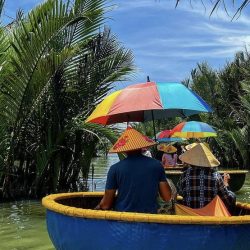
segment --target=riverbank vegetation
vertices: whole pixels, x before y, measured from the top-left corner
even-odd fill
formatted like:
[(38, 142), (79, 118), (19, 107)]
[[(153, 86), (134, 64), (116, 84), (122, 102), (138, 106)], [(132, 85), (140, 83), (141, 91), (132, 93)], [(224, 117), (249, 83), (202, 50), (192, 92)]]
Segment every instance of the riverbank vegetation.
[[(105, 18), (106, 13), (110, 8), (105, 0), (77, 0), (73, 1), (53, 0), (48, 0), (38, 6), (25, 15), (19, 10), (15, 21), (8, 25), (0, 27), (0, 75), (0, 115), (1, 119), (0, 128), (0, 185), (3, 198), (8, 199), (19, 197), (40, 197), (51, 192), (66, 192), (70, 190), (86, 189), (86, 181), (91, 159), (98, 143), (98, 135), (104, 137), (113, 142), (116, 138), (115, 131), (96, 125), (88, 125), (83, 122), (96, 105), (112, 88), (112, 83), (124, 80), (126, 75), (133, 71), (133, 57), (131, 51), (121, 46), (117, 39), (108, 28), (104, 28)], [(5, 2), (1, 1), (1, 10)]]
[(226, 64), (225, 67), (220, 70), (215, 70), (205, 63), (199, 64), (191, 73), (191, 78), (185, 83), (190, 87), (213, 107), (213, 113), (199, 116), (200, 120), (208, 123), (214, 126), (217, 131), (218, 136), (210, 140), (210, 144), (216, 153), (221, 162), (223, 167), (236, 168), (250, 168), (250, 100), (250, 55), (247, 51), (237, 53), (234, 60)]
[[(109, 143), (113, 143), (117, 138), (117, 129), (93, 124), (85, 124), (84, 121), (102, 99), (113, 89), (114, 83), (125, 80), (134, 70), (133, 56), (131, 51), (123, 47), (109, 29), (104, 27), (107, 13), (110, 9), (106, 0), (76, 0), (72, 1), (56, 0), (48, 0), (38, 6), (25, 15), (22, 11), (18, 12), (15, 21), (5, 26), (0, 27), (0, 185), (0, 198), (11, 199), (22, 197), (37, 198), (50, 193), (86, 190), (88, 177), (91, 161), (97, 150), (104, 148)], [(238, 53), (233, 61), (228, 63), (223, 69), (215, 70), (205, 63), (200, 63), (191, 73), (191, 77), (182, 82), (197, 93), (212, 106), (214, 113), (198, 115), (187, 119), (201, 120), (214, 126), (218, 133), (218, 137), (210, 139), (209, 143), (224, 167), (237, 168), (250, 168), (250, 56), (248, 51)], [(181, 121), (179, 117), (168, 121), (156, 121), (156, 127), (157, 131), (171, 128)], [(153, 137), (152, 123), (137, 125), (141, 130), (145, 129), (146, 134)], [(4, 1), (0, 0), (0, 11), (4, 6)]]

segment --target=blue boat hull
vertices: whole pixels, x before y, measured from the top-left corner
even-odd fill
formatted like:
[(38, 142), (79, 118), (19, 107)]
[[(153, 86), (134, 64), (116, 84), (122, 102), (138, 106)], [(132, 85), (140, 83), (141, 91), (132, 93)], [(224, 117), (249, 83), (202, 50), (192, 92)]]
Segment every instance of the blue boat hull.
[(168, 250), (218, 250), (250, 250), (250, 224), (185, 224), (170, 224), (122, 221), (116, 220), (93, 219), (70, 216), (55, 212), (47, 209), (47, 226), (50, 237), (56, 249), (61, 250), (151, 250)]

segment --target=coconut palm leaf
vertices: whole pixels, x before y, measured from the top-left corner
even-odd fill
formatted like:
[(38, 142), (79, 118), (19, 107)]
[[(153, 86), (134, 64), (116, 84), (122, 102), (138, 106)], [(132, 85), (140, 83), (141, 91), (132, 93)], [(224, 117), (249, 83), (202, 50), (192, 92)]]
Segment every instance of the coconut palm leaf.
[(112, 127), (112, 129), (109, 127), (104, 127), (98, 124), (91, 123), (87, 123), (83, 122), (79, 127), (80, 130), (80, 128), (87, 132), (92, 134), (97, 137), (101, 144), (102, 142), (102, 138), (104, 138), (104, 137), (109, 140), (111, 144), (114, 144), (117, 140), (118, 139), (121, 132), (121, 129)]
[(243, 106), (250, 117), (250, 86), (249, 82), (246, 82), (242, 84), (242, 87), (245, 92), (245, 94), (241, 96), (241, 102)]
[(40, 145), (39, 149), (36, 150), (36, 166), (37, 172), (36, 170), (37, 175), (36, 178), (40, 178), (44, 172), (46, 167), (47, 167), (51, 158), (53, 154), (56, 150), (54, 147), (51, 136), (51, 130), (49, 130), (47, 134), (47, 139), (45, 145)]
[[(221, 6), (229, 16), (228, 9), (229, 2), (224, 0), (217, 0), (213, 2), (212, 1), (213, 6), (210, 12), (210, 16)], [(238, 5), (234, 14), (232, 18), (233, 20), (238, 14), (239, 16), (245, 7), (246, 9), (246, 7), (250, 1), (248, 0), (241, 0), (241, 1)], [(207, 1), (200, 0), (205, 9), (206, 8)], [(176, 0), (175, 8), (176, 7), (181, 3), (181, 0)], [(235, 0), (231, 0), (231, 2), (234, 6), (235, 4)], [(191, 3), (196, 1), (189, 0), (190, 4), (193, 4)], [(212, 2), (208, 3), (211, 4), (211, 3)]]
[[(104, 127), (98, 124), (82, 123), (82, 127), (83, 131), (87, 132), (87, 133), (84, 139), (83, 149), (84, 155), (84, 160), (83, 158), (81, 162), (82, 168), (82, 175), (84, 180), (86, 180), (85, 185), (86, 186), (87, 185), (87, 181), (93, 155), (96, 150), (98, 144), (102, 144), (104, 147), (106, 152), (108, 151), (106, 147), (106, 140), (110, 141), (109, 145), (114, 144), (117, 140), (119, 136), (118, 131), (114, 128), (112, 129)], [(122, 159), (124, 158), (124, 154), (118, 154), (119, 158)]]
[[(53, 76), (54, 72), (49, 71), (45, 75), (41, 70), (42, 63), (51, 50), (51, 44), (57, 36), (71, 25), (81, 22), (81, 28), (87, 27), (89, 33), (86, 37), (90, 37), (97, 28), (97, 26), (102, 24), (103, 20), (103, 8), (105, 1), (100, 0), (88, 1), (89, 0), (76, 1), (79, 5), (82, 1), (82, 6), (86, 7), (77, 12), (73, 9), (69, 9), (69, 1), (60, 1), (48, 0), (30, 12), (27, 17), (19, 21), (18, 25), (12, 31), (10, 42), (12, 53), (10, 53), (10, 68), (5, 68), (5, 81), (1, 83), (2, 95), (0, 102), (0, 115), (2, 120), (9, 121), (2, 126), (12, 127), (14, 135), (12, 141), (17, 139), (20, 132), (23, 127), (23, 123), (32, 109), (37, 100), (44, 91)], [(58, 66), (65, 57), (59, 57), (51, 52), (49, 58), (53, 57), (53, 62), (57, 61)], [(89, 8), (91, 5), (93, 7), (92, 14)], [(39, 72), (41, 77), (39, 79)]]
[[(38, 64), (46, 54), (50, 48), (50, 42), (59, 34), (70, 25), (85, 21), (89, 34), (97, 28), (97, 25), (101, 24), (103, 20), (101, 7), (103, 6), (104, 1), (81, 1), (85, 3), (86, 9), (81, 12), (74, 13), (73, 10), (68, 10), (69, 2), (49, 0), (32, 11), (31, 11), (27, 19), (21, 21), (19, 26), (13, 33), (13, 38), (11, 45), (15, 53), (11, 58), (11, 62), (13, 66), (13, 70), (10, 72), (6, 82), (2, 87), (8, 94), (7, 98), (4, 98), (1, 113), (2, 116), (8, 116), (8, 120), (12, 120), (16, 128), (20, 127), (21, 123), (20, 121), (26, 116), (30, 107), (38, 95), (32, 97), (32, 85), (35, 72)], [(49, 76), (43, 78), (43, 83), (40, 83), (40, 88), (42, 89), (41, 85), (46, 86), (50, 76)], [(90, 14), (89, 7), (90, 5), (95, 7), (92, 14)], [(96, 6), (92, 3), (89, 2), (96, 2)]]
[(0, 16), (2, 15), (3, 7), (4, 9), (5, 0), (0, 0)]
[(249, 140), (249, 128), (250, 127), (246, 126), (241, 129), (235, 129), (231, 131), (231, 135), (234, 142), (236, 146), (240, 153), (244, 163), (244, 168), (248, 167), (250, 163), (249, 148), (250, 141)]
[[(26, 187), (21, 186), (29, 192), (30, 186), (35, 187), (36, 195), (43, 195), (43, 192), (77, 190), (80, 168), (84, 174), (88, 172), (92, 156), (98, 142), (115, 141), (111, 130), (99, 128), (77, 128), (74, 124), (78, 118), (83, 121), (95, 106), (111, 89), (114, 81), (120, 81), (125, 79), (124, 75), (133, 71), (133, 58), (131, 52), (122, 47), (108, 29), (99, 33), (100, 27), (104, 21), (105, 0), (76, 0), (72, 3), (62, 0), (48, 0), (33, 10), (26, 16), (22, 16), (8, 29), (7, 44), (7, 60), (9, 66), (0, 71), (5, 77), (0, 83), (0, 116), (3, 121), (0, 125), (0, 152), (3, 159), (5, 159), (3, 168), (5, 179), (11, 182), (10, 174), (15, 172), (13, 165), (14, 161), (21, 159), (29, 163), (20, 165), (18, 170), (28, 175), (31, 171), (28, 166), (34, 167), (37, 163), (35, 170), (37, 174), (36, 181)], [(6, 187), (8, 188), (8, 182), (4, 181)], [(0, 184), (4, 182), (0, 179)]]
[[(121, 81), (125, 79), (124, 76), (134, 70), (132, 63), (133, 57), (130, 50), (125, 50), (117, 41), (116, 37), (112, 36), (109, 29), (105, 29), (103, 33), (100, 34), (88, 43), (86, 49), (82, 51), (82, 53), (74, 57), (69, 63), (65, 69), (65, 81), (68, 83), (68, 87), (66, 91), (71, 91), (71, 93), (75, 93), (75, 100), (79, 100), (82, 96), (86, 96), (85, 102), (81, 104), (83, 110), (83, 107), (87, 108), (84, 112), (86, 116), (94, 107), (111, 89), (114, 81)], [(79, 86), (78, 82), (82, 82)]]
[[(52, 79), (58, 71), (59, 66), (63, 65), (68, 58), (74, 56), (75, 48), (69, 47), (64, 50), (68, 53), (61, 53), (59, 57), (55, 52), (54, 54), (53, 42), (72, 25), (81, 24), (79, 29), (85, 30), (81, 35), (83, 39), (88, 39), (92, 37), (104, 20), (104, 10), (105, 0), (76, 0), (74, 5), (70, 5), (70, 1), (56, 0), (48, 0), (31, 11), (28, 16), (21, 19), (13, 26), (9, 29), (7, 38), (8, 44), (8, 67), (3, 67), (4, 80), (0, 81), (1, 98), (0, 99), (0, 115), (2, 122), (0, 130), (1, 141), (7, 141), (4, 149), (8, 148), (8, 158), (4, 171), (9, 171), (14, 160), (14, 151), (21, 134), (25, 129), (27, 123), (27, 119), (35, 108), (34, 107), (42, 99), (41, 95), (45, 93), (48, 86), (52, 83)], [(5, 41), (1, 32), (0, 34), (0, 50), (4, 52), (1, 47)], [(43, 65), (50, 65), (49, 61), (54, 67), (47, 71), (44, 70)], [(3, 52), (0, 56), (0, 63), (6, 61), (2, 59)], [(77, 6), (77, 12), (74, 7)]]

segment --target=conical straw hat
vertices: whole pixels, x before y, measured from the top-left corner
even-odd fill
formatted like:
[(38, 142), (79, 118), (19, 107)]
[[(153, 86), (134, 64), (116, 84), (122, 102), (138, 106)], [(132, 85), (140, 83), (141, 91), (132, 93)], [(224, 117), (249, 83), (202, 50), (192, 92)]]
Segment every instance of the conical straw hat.
[(199, 144), (196, 142), (189, 144), (184, 147), (186, 148), (184, 149), (189, 150), (195, 146)]
[(161, 151), (168, 153), (175, 153), (177, 150), (177, 148), (173, 147), (175, 146), (163, 144), (159, 144), (158, 146), (157, 144), (157, 148), (160, 152)]
[(220, 163), (215, 157), (209, 149), (202, 143), (198, 143), (197, 145), (192, 148), (181, 155), (180, 155), (179, 159), (182, 161), (191, 165), (203, 167), (215, 167), (220, 165)]
[[(186, 148), (184, 149), (189, 150), (200, 143), (196, 142), (195, 142), (190, 144), (189, 144), (184, 147)], [(209, 144), (205, 142), (203, 142), (204, 145), (210, 150), (211, 150)]]
[(136, 130), (132, 128), (127, 128), (122, 134), (120, 137), (110, 150), (109, 153), (119, 153), (137, 150), (143, 148), (151, 147), (152, 146), (157, 144), (156, 142), (146, 136), (145, 136)]

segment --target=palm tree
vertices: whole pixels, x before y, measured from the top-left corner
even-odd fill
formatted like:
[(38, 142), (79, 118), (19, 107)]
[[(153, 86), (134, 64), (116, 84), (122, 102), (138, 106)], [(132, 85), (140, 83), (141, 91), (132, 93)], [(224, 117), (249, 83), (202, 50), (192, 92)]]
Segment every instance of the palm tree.
[(0, 134), (1, 142), (0, 151), (3, 152), (1, 162), (2, 174), (0, 184), (2, 183), (5, 197), (15, 194), (26, 195), (31, 194), (39, 196), (49, 192), (65, 191), (76, 188), (81, 173), (86, 177), (84, 171), (88, 172), (90, 161), (97, 142), (98, 131), (110, 139), (114, 139), (115, 134), (100, 127), (86, 127), (82, 121), (82, 127), (75, 121), (84, 120), (94, 107), (110, 90), (114, 81), (124, 80), (125, 76), (133, 70), (133, 58), (131, 52), (123, 48), (111, 34), (109, 30), (100, 31), (105, 19), (104, 14), (108, 8), (106, 0), (75, 0), (74, 2), (61, 0), (48, 0), (31, 11), (27, 16), (23, 16), (19, 19), (9, 28), (0, 33), (0, 50), (6, 53), (1, 53), (0, 58), (3, 66), (1, 72), (3, 76), (0, 81), (1, 92), (0, 101), (1, 115)]
[[(243, 160), (244, 168), (248, 168), (250, 163), (250, 154), (249, 150), (250, 146), (250, 86), (249, 79), (245, 79), (242, 83), (242, 88), (244, 92), (244, 93), (240, 98), (240, 108), (235, 112), (237, 112), (239, 117), (244, 121), (244, 126), (242, 127), (236, 128), (231, 131), (231, 135), (240, 153)], [(249, 71), (249, 67), (247, 71), (248, 72)]]
[[(218, 137), (210, 139), (210, 144), (220, 160), (222, 166), (237, 167), (248, 167), (248, 157), (245, 156), (249, 154), (248, 140), (246, 135), (249, 127), (249, 122), (247, 122), (247, 108), (248, 100), (247, 89), (249, 85), (249, 78), (250, 58), (248, 52), (238, 52), (232, 62), (226, 64), (224, 68), (218, 71), (216, 71), (209, 67), (206, 63), (200, 64), (191, 73), (191, 81), (189, 81), (189, 87), (199, 94), (206, 101), (211, 104), (214, 111), (212, 114), (207, 114), (199, 115), (199, 119), (214, 126), (218, 133)], [(245, 82), (244, 87), (242, 87), (242, 82)]]

